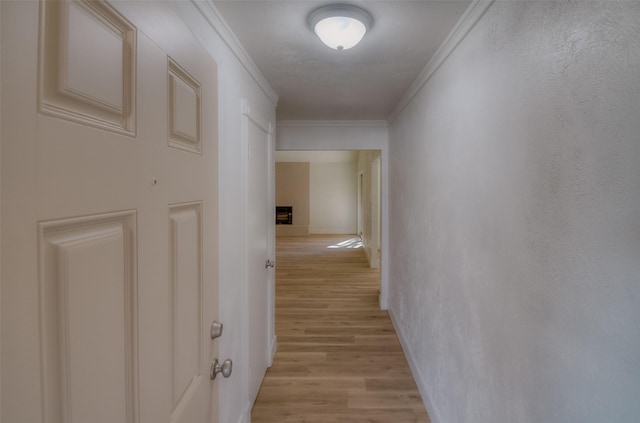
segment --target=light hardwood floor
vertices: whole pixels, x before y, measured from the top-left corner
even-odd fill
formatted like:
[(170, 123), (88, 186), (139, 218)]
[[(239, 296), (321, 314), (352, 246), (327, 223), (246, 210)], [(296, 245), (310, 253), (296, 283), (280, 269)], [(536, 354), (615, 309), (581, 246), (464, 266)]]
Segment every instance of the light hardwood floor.
[(309, 237), (281, 237), (277, 239), (276, 270), (276, 333), (278, 337), (278, 350), (272, 367), (268, 370), (252, 412), (252, 423), (335, 423), (339, 422), (404, 423), (428, 423), (429, 419), (387, 312), (378, 308), (379, 276), (378, 270), (369, 268), (363, 248), (337, 248), (341, 242), (355, 238), (351, 236), (313, 236)]

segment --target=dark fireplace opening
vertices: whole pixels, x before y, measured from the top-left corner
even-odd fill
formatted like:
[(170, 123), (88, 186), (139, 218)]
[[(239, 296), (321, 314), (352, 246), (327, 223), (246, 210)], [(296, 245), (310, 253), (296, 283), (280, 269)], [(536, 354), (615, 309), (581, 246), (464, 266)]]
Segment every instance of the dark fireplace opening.
[(276, 224), (281, 224), (292, 225), (292, 206), (276, 206)]

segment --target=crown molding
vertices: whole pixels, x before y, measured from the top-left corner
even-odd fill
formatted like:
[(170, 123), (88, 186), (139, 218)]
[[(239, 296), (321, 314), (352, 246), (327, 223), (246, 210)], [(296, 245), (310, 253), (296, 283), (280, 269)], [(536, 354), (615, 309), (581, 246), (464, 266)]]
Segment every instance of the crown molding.
[(275, 126), (284, 128), (289, 127), (310, 127), (333, 128), (346, 128), (369, 127), (388, 127), (387, 121), (383, 120), (293, 120), (291, 121), (278, 121)]
[(191, 0), (191, 3), (204, 19), (219, 36), (258, 85), (276, 108), (279, 100), (278, 95), (260, 71), (217, 9), (211, 0)]
[(391, 124), (418, 93), (427, 82), (474, 27), (493, 3), (496, 0), (474, 0), (471, 5), (467, 8), (463, 15), (417, 78), (411, 85), (396, 106), (386, 121)]

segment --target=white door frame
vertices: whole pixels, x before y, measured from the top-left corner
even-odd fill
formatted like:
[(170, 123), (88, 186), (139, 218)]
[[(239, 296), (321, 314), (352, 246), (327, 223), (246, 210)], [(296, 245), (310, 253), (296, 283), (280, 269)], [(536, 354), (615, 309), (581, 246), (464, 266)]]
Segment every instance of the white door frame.
[(380, 280), (381, 278), (379, 304), (381, 309), (388, 310), (389, 272), (389, 256), (388, 245), (389, 233), (388, 192), (389, 188), (388, 179), (388, 157), (389, 153), (387, 145), (381, 146), (375, 145), (363, 147), (359, 146), (345, 146), (337, 143), (341, 143), (345, 140), (339, 138), (322, 139), (329, 142), (323, 144), (317, 143), (301, 146), (278, 148), (278, 151), (318, 151), (335, 150), (370, 151), (375, 150), (380, 152), (380, 247), (381, 251), (380, 264)]
[[(1, 179), (2, 171), (2, 153), (1, 155), (3, 137), (2, 126), (3, 118), (0, 112), (0, 234), (2, 231), (2, 215), (1, 211), (2, 209), (2, 177)], [(3, 288), (2, 279), (2, 252), (1, 241), (0, 243), (0, 367), (1, 369), (2, 357), (2, 336), (1, 332), (2, 324), (2, 286)], [(1, 85), (2, 77), (2, 42), (2, 8), (0, 4), (0, 98), (2, 98), (2, 83)], [(1, 370), (0, 373), (0, 399), (2, 398), (2, 381)], [(2, 401), (0, 400), (0, 420), (2, 415)]]
[(370, 259), (372, 268), (380, 268), (381, 250), (381, 195), (380, 172), (381, 160), (378, 156), (371, 164), (371, 182), (370, 186), (371, 194), (371, 247), (371, 255)]
[(357, 236), (362, 237), (364, 233), (364, 210), (363, 197), (364, 183), (363, 179), (364, 175), (362, 171), (357, 173)]
[[(275, 205), (274, 124), (253, 111), (248, 100), (243, 98), (241, 102), (242, 140), (241, 138), (242, 156), (241, 168), (242, 172), (243, 209), (242, 242), (241, 296), (242, 360), (247, 364), (249, 356), (249, 309), (248, 274), (247, 270), (248, 262), (248, 231), (247, 227), (248, 213), (247, 209), (249, 190), (248, 182), (249, 172), (248, 164), (249, 160), (249, 137), (248, 124), (253, 123), (265, 132), (268, 138), (268, 180), (267, 184), (270, 213), (270, 221), (275, 223)], [(269, 345), (267, 353), (269, 366), (271, 365), (276, 352), (277, 342), (275, 331), (275, 281), (274, 272), (270, 271), (268, 275), (268, 281), (267, 316), (266, 316), (268, 331), (267, 337)], [(241, 375), (243, 382), (242, 390), (246, 405), (242, 417), (242, 422), (249, 422), (253, 403), (249, 396), (249, 375), (247, 369), (242, 369), (246, 374)], [(268, 257), (275, 262), (275, 225), (268, 225)]]

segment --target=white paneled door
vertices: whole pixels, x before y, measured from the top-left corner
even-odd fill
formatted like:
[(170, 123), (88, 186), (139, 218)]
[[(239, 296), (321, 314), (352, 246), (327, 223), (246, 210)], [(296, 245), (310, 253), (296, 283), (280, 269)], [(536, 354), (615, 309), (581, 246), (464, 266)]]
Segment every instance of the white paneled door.
[(246, 115), (244, 124), (248, 150), (247, 249), (248, 308), (249, 362), (249, 400), (251, 404), (255, 401), (266, 370), (270, 362), (270, 350), (269, 345), (273, 335), (272, 307), (273, 301), (271, 285), (273, 281), (273, 236), (269, 229), (275, 225), (271, 198), (269, 165), (270, 161), (271, 138), (269, 126)]
[(161, 2), (3, 1), (2, 6), (2, 395), (2, 423), (208, 423), (217, 421), (217, 381), (210, 380), (209, 367), (218, 350), (208, 331), (217, 314), (217, 65), (167, 5)]

